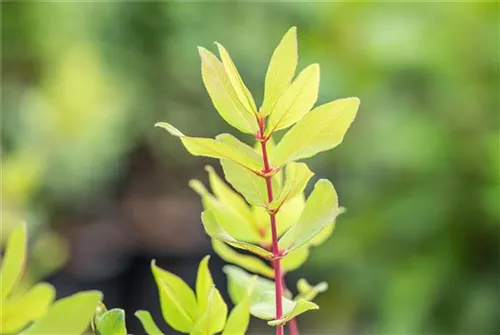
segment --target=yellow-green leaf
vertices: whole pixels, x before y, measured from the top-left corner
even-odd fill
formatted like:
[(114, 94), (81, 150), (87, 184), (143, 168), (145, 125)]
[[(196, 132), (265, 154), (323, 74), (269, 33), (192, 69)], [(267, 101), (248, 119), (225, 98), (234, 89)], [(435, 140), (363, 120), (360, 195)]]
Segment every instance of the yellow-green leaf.
[(289, 162), (285, 168), (286, 176), (285, 182), (281, 191), (274, 201), (270, 204), (269, 208), (274, 210), (278, 209), (282, 206), (285, 201), (294, 197), (303, 192), (307, 184), (310, 179), (314, 174), (308, 167), (305, 163), (301, 163)]
[(29, 322), (34, 321), (43, 316), (49, 308), (55, 296), (55, 290), (52, 285), (45, 283), (40, 283), (31, 288), (27, 293), (15, 298), (2, 301), (2, 305), (0, 309), (0, 333), (5, 334), (16, 333), (23, 329)]
[(152, 272), (158, 288), (160, 299), (160, 303), (163, 316), (166, 322), (174, 329), (181, 332), (190, 332), (193, 328), (197, 313), (197, 303), (194, 293), (190, 287), (179, 277), (156, 266), (154, 259), (151, 264)]
[(309, 255), (309, 246), (305, 246), (296, 249), (289, 253), (287, 253), (281, 261), (281, 264), (283, 271), (288, 272), (292, 271), (298, 268), (305, 263)]
[(257, 173), (261, 170), (261, 160), (258, 159), (258, 155), (253, 157), (249, 157), (246, 152), (243, 152), (233, 146), (228, 145), (223, 142), (208, 138), (188, 137), (170, 124), (164, 122), (160, 122), (155, 124), (156, 127), (160, 127), (165, 129), (172, 135), (180, 138), (187, 151), (196, 156), (202, 156), (220, 159), (228, 159), (248, 169)]
[(266, 125), (266, 135), (269, 135), (278, 130), (287, 128), (303, 118), (304, 115), (310, 111), (316, 102), (318, 96), (320, 76), (319, 64), (312, 64), (302, 71), (289, 87), (283, 93), (273, 107)]
[(332, 234), (335, 228), (336, 224), (335, 222), (332, 222), (325, 227), (315, 236), (309, 241), (308, 245), (313, 246), (317, 246), (321, 244), (329, 238)]
[(127, 331), (125, 323), (125, 313), (123, 309), (111, 309), (100, 316), (96, 322), (97, 335), (127, 335)]
[(307, 200), (303, 211), (297, 222), (280, 238), (279, 243), (280, 249), (291, 251), (299, 247), (308, 242), (328, 225), (335, 221), (339, 211), (338, 206), (338, 200), (336, 192), (332, 184), (327, 179), (321, 179), (316, 184), (311, 194)]
[(250, 318), (249, 303), (247, 295), (243, 300), (234, 307), (229, 316), (222, 335), (243, 335), (245, 334), (249, 324)]
[(288, 313), (286, 313), (284, 317), (276, 320), (269, 321), (268, 324), (272, 326), (276, 326), (285, 324), (286, 323), (292, 319), (305, 312), (311, 310), (315, 310), (320, 308), (316, 305), (316, 304), (306, 300), (300, 299), (298, 300), (297, 300), (294, 306), (292, 311)]
[(198, 319), (193, 329), (189, 334), (196, 335), (209, 335), (217, 333), (222, 331), (226, 322), (227, 314), (227, 306), (221, 296), (219, 291), (212, 285), (208, 293), (207, 301), (205, 309), (201, 315)]
[(204, 208), (212, 210), (213, 215), (215, 219), (224, 231), (225, 231), (236, 240), (248, 242), (255, 242), (259, 241), (259, 235), (254, 217), (252, 216), (247, 220), (241, 213), (235, 210), (235, 208), (220, 201), (208, 192), (201, 182), (197, 180), (191, 180), (189, 184), (201, 197)]
[(202, 62), (202, 77), (205, 86), (214, 106), (225, 121), (242, 132), (254, 134), (259, 130), (255, 115), (242, 104), (233, 86), (224, 66), (217, 58), (214, 54), (204, 48), (199, 47), (199, 51)]
[(274, 167), (279, 167), (290, 161), (294, 161), (310, 157), (319, 152), (331, 149), (341, 143), (346, 132), (354, 119), (359, 106), (359, 98), (346, 98), (336, 100), (318, 107), (308, 113), (290, 130), (285, 134), (273, 153), (271, 161)]
[(214, 284), (211, 274), (209, 270), (208, 263), (211, 256), (205, 256), (200, 263), (198, 268), (196, 286), (196, 294), (198, 309), (199, 314), (203, 313), (206, 308), (210, 290), (211, 290)]
[(164, 334), (159, 328), (154, 321), (151, 315), (148, 311), (142, 310), (140, 310), (135, 313), (135, 315), (140, 321), (145, 330), (148, 335), (162, 335)]
[(102, 294), (97, 291), (87, 291), (74, 294), (74, 295), (56, 301), (48, 311), (30, 327), (21, 333), (23, 335), (38, 335), (42, 334), (61, 335), (81, 335), (88, 327), (92, 319), (98, 303), (102, 299)]
[(227, 74), (234, 89), (240, 101), (245, 107), (249, 111), (255, 114), (257, 113), (257, 109), (253, 98), (250, 92), (244, 83), (238, 71), (229, 54), (225, 48), (220, 44), (216, 42), (220, 55), (222, 62)]
[(242, 254), (234, 250), (223, 242), (216, 239), (212, 239), (212, 246), (214, 250), (224, 261), (235, 264), (246, 269), (250, 271), (264, 276), (269, 278), (273, 278), (274, 274), (274, 270), (270, 266), (266, 264), (261, 260), (255, 257), (248, 255)]
[(0, 270), (0, 300), (5, 299), (13, 289), (15, 285), (22, 275), (26, 259), (26, 251), (27, 237), (26, 226), (24, 223), (16, 227), (9, 237)]
[(261, 109), (261, 113), (265, 116), (271, 112), (272, 108), (278, 99), (289, 86), (294, 76), (298, 60), (297, 39), (296, 27), (291, 27), (286, 33), (273, 53), (266, 75), (265, 82), (264, 102)]
[(320, 293), (324, 292), (328, 289), (328, 285), (326, 282), (322, 282), (314, 286), (312, 286), (308, 283), (306, 279), (302, 278), (297, 282), (298, 297), (297, 295), (296, 300), (301, 299), (311, 301)]
[(227, 233), (217, 222), (213, 213), (213, 209), (209, 209), (202, 212), (201, 218), (204, 226), (205, 230), (209, 236), (213, 238), (227, 243), (236, 248), (247, 250), (263, 258), (268, 259), (272, 258), (272, 253), (256, 245), (250, 243), (239, 241)]

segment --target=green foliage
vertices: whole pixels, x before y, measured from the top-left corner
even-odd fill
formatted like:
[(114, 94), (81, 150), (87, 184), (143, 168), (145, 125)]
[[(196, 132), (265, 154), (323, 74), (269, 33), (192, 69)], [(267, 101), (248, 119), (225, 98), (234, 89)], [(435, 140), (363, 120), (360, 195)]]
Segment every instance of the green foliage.
[[(237, 305), (228, 318), (227, 315), (228, 311), (227, 306), (220, 293), (215, 286), (208, 266), (209, 256), (205, 256), (199, 264), (196, 286), (196, 295), (190, 287), (181, 279), (177, 276), (156, 266), (154, 260), (151, 265), (152, 273), (157, 285), (160, 297), (160, 303), (164, 319), (174, 330), (195, 335), (208, 335), (222, 332), (226, 334), (244, 334), (248, 325), (249, 305), (244, 303)], [(146, 332), (151, 335), (163, 334), (147, 311), (138, 311), (135, 315), (139, 318)]]
[[(204, 208), (201, 218), (206, 232), (212, 239), (213, 248), (224, 260), (278, 281), (283, 281), (283, 273), (299, 268), (309, 256), (309, 248), (325, 241), (333, 231), (336, 217), (341, 213), (335, 189), (329, 181), (320, 179), (306, 201), (304, 191), (313, 173), (306, 164), (296, 162), (339, 145), (355, 117), (359, 106), (359, 98), (340, 99), (312, 109), (318, 97), (320, 72), (318, 63), (308, 66), (293, 80), (297, 64), (296, 30), (294, 26), (285, 35), (273, 54), (265, 80), (264, 102), (258, 111), (254, 100), (225, 48), (217, 42), (222, 63), (214, 54), (203, 48), (199, 48), (202, 64), (203, 81), (215, 107), (223, 119), (242, 132), (253, 134), (256, 139), (256, 150), (228, 134), (218, 135), (215, 139), (187, 137), (168, 123), (156, 123), (172, 135), (180, 138), (187, 150), (194, 155), (219, 159), (226, 178), (234, 190), (224, 183), (211, 166), (207, 168), (212, 195), (199, 180), (192, 180), (189, 185), (200, 195)], [(319, 308), (310, 300), (327, 288), (323, 284), (312, 289), (305, 281), (300, 282), (300, 296), (292, 301), (278, 284), (263, 278), (254, 277), (235, 267), (225, 267), (230, 283), (230, 294), (235, 303), (247, 304), (252, 315), (269, 321), (270, 325), (280, 327), (304, 312)], [(208, 280), (201, 291), (197, 287), (198, 303), (198, 316), (206, 306), (213, 305), (196, 323), (193, 313), (194, 295), (185, 285), (163, 289), (157, 277), (165, 318), (177, 330), (197, 333), (207, 328), (204, 317), (217, 321), (208, 332), (220, 330), (225, 321), (225, 315), (216, 315), (223, 305), (218, 301), (218, 292), (210, 289), (213, 284)], [(274, 132), (291, 127), (275, 147), (271, 139)], [(274, 269), (253, 256), (240, 253), (230, 247), (245, 250), (271, 263)], [(282, 300), (283, 310), (278, 307), (277, 300)], [(198, 273), (198, 279), (206, 277), (206, 273)], [(248, 286), (252, 289), (246, 302)], [(215, 301), (205, 301), (205, 296)], [(186, 295), (184, 300), (177, 295)]]
[(0, 271), (1, 294), (0, 305), (0, 334), (15, 334), (21, 332), (21, 334), (73, 334), (78, 335), (84, 332), (87, 328), (94, 314), (96, 307), (102, 296), (100, 292), (94, 291), (81, 292), (52, 303), (55, 297), (55, 290), (52, 285), (45, 283), (36, 284), (25, 292), (17, 290), (16, 285), (23, 275), (24, 268), (26, 263), (27, 245), (27, 230), (25, 224), (20, 224), (9, 237)]
[(104, 306), (104, 310), (96, 312), (96, 314), (94, 317), (93, 327), (97, 335), (126, 335), (127, 331), (125, 323), (125, 311), (122, 309), (116, 309), (106, 310)]

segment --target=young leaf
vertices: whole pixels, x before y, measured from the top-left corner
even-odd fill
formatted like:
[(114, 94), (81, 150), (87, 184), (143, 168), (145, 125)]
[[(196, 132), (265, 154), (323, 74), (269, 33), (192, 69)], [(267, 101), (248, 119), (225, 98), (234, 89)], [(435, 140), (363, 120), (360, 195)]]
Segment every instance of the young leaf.
[(167, 323), (174, 329), (181, 332), (190, 332), (193, 328), (197, 312), (197, 302), (193, 291), (181, 278), (156, 266), (154, 259), (151, 264), (152, 272), (158, 287), (161, 308), (163, 316)]
[(290, 162), (286, 167), (286, 179), (285, 183), (281, 192), (271, 204), (269, 205), (270, 209), (275, 210), (281, 207), (284, 202), (294, 197), (303, 192), (307, 184), (310, 179), (314, 174), (308, 167), (305, 163), (300, 163)]
[(228, 317), (227, 322), (222, 335), (244, 335), (248, 327), (250, 318), (249, 303), (248, 298), (249, 297), (245, 296), (242, 301), (235, 306)]
[(259, 259), (252, 256), (239, 253), (234, 250), (223, 242), (216, 239), (212, 239), (212, 246), (215, 252), (225, 261), (237, 265), (246, 269), (250, 271), (264, 276), (269, 278), (273, 278), (274, 274), (274, 270), (269, 266), (263, 262)]
[(234, 89), (240, 101), (245, 107), (249, 111), (254, 114), (257, 114), (257, 109), (251, 93), (245, 85), (239, 73), (230, 56), (226, 49), (220, 44), (216, 42), (220, 55), (223, 64), (227, 74)]
[(159, 328), (154, 321), (151, 315), (148, 311), (142, 310), (140, 310), (135, 313), (135, 315), (140, 321), (145, 330), (148, 335), (162, 335), (164, 334)]
[(316, 184), (311, 194), (307, 200), (303, 211), (296, 224), (291, 227), (279, 240), (279, 245), (280, 249), (284, 249), (290, 251), (294, 250), (306, 243), (323, 230), (325, 226), (333, 222), (338, 214), (338, 200), (336, 192), (332, 184), (327, 179), (320, 179)]
[(223, 330), (224, 326), (226, 322), (227, 314), (227, 307), (218, 290), (213, 285), (208, 292), (208, 296), (207, 303), (205, 309), (201, 315), (198, 319), (193, 329), (189, 334), (196, 335), (209, 335), (217, 333)]
[(328, 285), (326, 282), (322, 282), (314, 286), (314, 287), (309, 284), (304, 278), (301, 278), (297, 283), (297, 289), (299, 293), (299, 294), (296, 298), (296, 300), (301, 299), (311, 301), (320, 293), (324, 292), (328, 289)]
[(300, 248), (298, 248), (289, 253), (287, 253), (281, 261), (281, 264), (283, 271), (288, 272), (292, 271), (298, 268), (305, 263), (309, 255), (309, 246), (303, 246)]
[(125, 324), (125, 313), (123, 309), (111, 309), (98, 318), (96, 322), (97, 335), (127, 335), (126, 325)]
[(0, 299), (3, 300), (8, 296), (21, 276), (23, 271), (26, 259), (26, 249), (27, 237), (26, 226), (24, 223), (16, 227), (9, 237), (0, 270)]
[(308, 245), (312, 246), (316, 246), (320, 245), (329, 238), (332, 234), (334, 230), (336, 225), (335, 221), (324, 227), (316, 236), (315, 236), (309, 241)]
[(238, 241), (255, 242), (259, 241), (259, 237), (255, 221), (253, 219), (252, 215), (249, 222), (240, 212), (238, 212), (232, 207), (223, 203), (211, 195), (205, 188), (202, 183), (197, 180), (192, 180), (188, 183), (201, 197), (204, 208), (212, 211), (215, 220), (226, 233)]
[(261, 169), (261, 160), (258, 159), (258, 155), (253, 157), (249, 157), (246, 152), (242, 152), (236, 147), (228, 145), (223, 142), (208, 138), (204, 138), (190, 137), (186, 136), (181, 132), (170, 124), (164, 122), (160, 122), (155, 124), (156, 127), (160, 127), (165, 129), (172, 135), (180, 138), (187, 151), (196, 156), (202, 156), (220, 159), (228, 159), (256, 173), (258, 173)]
[(209, 209), (202, 212), (201, 217), (202, 222), (204, 226), (205, 230), (209, 236), (213, 238), (227, 243), (236, 248), (247, 250), (263, 258), (268, 259), (272, 258), (272, 253), (256, 245), (250, 243), (239, 241), (227, 233), (217, 222), (214, 215), (213, 209)]
[(268, 119), (266, 129), (266, 135), (269, 135), (278, 130), (287, 128), (301, 119), (308, 112), (309, 112), (316, 102), (318, 95), (320, 75), (319, 64), (313, 64), (304, 69), (289, 87), (288, 87), (275, 104)]
[(44, 283), (34, 285), (25, 295), (4, 301), (3, 300), (0, 312), (0, 328), (2, 332), (7, 334), (16, 333), (23, 329), (29, 322), (36, 320), (46, 313), (55, 297), (55, 289), (51, 284)]
[(308, 113), (289, 131), (284, 135), (273, 154), (271, 160), (275, 167), (279, 167), (290, 161), (294, 161), (310, 157), (319, 152), (331, 149), (340, 144), (347, 130), (354, 119), (360, 103), (358, 98), (346, 98), (336, 100), (318, 107)]
[[(211, 274), (209, 270), (208, 263), (210, 256), (205, 256), (199, 264), (196, 286), (196, 293), (198, 305), (198, 312), (200, 316), (207, 310), (210, 298), (212, 306), (210, 306), (211, 310), (210, 314), (213, 320), (211, 327), (215, 328), (214, 332), (220, 331), (224, 326), (227, 314), (227, 307), (222, 298), (218, 290), (215, 288)], [(215, 313), (218, 315), (211, 315)]]
[(319, 308), (316, 304), (306, 300), (300, 299), (296, 301), (296, 302), (293, 309), (290, 313), (284, 314), (286, 315), (282, 318), (275, 320), (269, 321), (268, 324), (272, 326), (277, 326), (282, 325), (286, 323), (297, 316), (307, 311), (319, 309)]
[(199, 51), (202, 62), (202, 76), (204, 84), (209, 94), (214, 106), (225, 121), (234, 127), (245, 133), (255, 134), (259, 130), (255, 115), (243, 105), (234, 89), (230, 79), (223, 64), (209, 51), (204, 48), (199, 47)]
[(267, 116), (271, 111), (273, 106), (290, 84), (294, 76), (298, 60), (297, 44), (296, 27), (291, 27), (286, 33), (273, 53), (266, 75), (265, 82), (264, 102), (261, 109), (262, 116)]
[(61, 299), (55, 302), (49, 310), (35, 323), (20, 334), (25, 335), (38, 335), (42, 334), (61, 335), (80, 335), (86, 330), (94, 314), (96, 307), (103, 295), (97, 291), (87, 291), (74, 294), (74, 295)]

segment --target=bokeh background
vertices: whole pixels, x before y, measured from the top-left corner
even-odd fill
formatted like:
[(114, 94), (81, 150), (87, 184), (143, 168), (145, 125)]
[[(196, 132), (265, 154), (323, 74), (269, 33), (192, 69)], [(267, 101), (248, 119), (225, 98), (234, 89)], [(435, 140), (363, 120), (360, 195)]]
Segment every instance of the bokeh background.
[[(203, 86), (196, 46), (201, 45), (214, 50), (214, 40), (226, 45), (257, 102), (263, 97), (263, 78), (272, 52), (284, 32), (293, 25), (298, 26), (300, 68), (317, 61), (321, 66), (320, 104), (339, 97), (358, 96), (362, 102), (359, 114), (341, 146), (308, 161), (317, 176), (332, 179), (348, 212), (339, 219), (335, 234), (326, 244), (314, 249), (306, 266), (288, 275), (289, 285), (302, 276), (314, 283), (327, 280), (331, 288), (317, 299), (321, 309), (301, 316), (298, 324), (304, 333), (351, 334), (500, 334), (499, 256), (500, 252), (499, 102), (500, 86), (499, 61), (500, 36), (499, 3), (324, 3), (80, 2), (3, 2), (2, 6), (1, 101), (2, 244), (9, 232), (21, 219), (28, 222), (30, 233), (30, 258), (27, 281), (47, 279), (56, 285), (60, 297), (88, 287), (103, 290), (108, 307), (126, 308), (130, 333), (142, 333), (132, 313), (138, 309), (150, 309), (161, 326), (157, 293), (149, 268), (150, 258), (156, 258), (161, 266), (184, 277), (192, 286), (198, 261), (212, 250), (199, 222), (200, 199), (186, 185), (190, 178), (206, 179), (202, 166), (218, 162), (188, 155), (177, 140), (152, 125), (157, 121), (170, 121), (189, 135), (212, 136), (230, 129), (216, 113)], [(225, 284), (221, 261), (214, 257), (210, 265), (222, 289)], [(257, 321), (253, 323), (254, 332), (269, 331)]]

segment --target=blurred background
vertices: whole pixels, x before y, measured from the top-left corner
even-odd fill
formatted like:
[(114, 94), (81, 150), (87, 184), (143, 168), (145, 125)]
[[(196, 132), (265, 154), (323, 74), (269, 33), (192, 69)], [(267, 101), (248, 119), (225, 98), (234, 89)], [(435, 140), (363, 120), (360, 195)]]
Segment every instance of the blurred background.
[[(322, 309), (301, 316), (298, 323), (304, 334), (500, 334), (500, 196), (499, 151), (500, 36), (499, 3), (313, 3), (49, 2), (2, 2), (1, 105), (2, 244), (14, 226), (25, 219), (30, 230), (30, 259), (26, 282), (45, 279), (55, 284), (61, 297), (89, 287), (103, 290), (107, 307), (121, 307), (127, 310), (129, 331), (138, 334), (142, 331), (132, 312), (148, 308), (163, 327), (156, 290), (149, 268), (151, 258), (194, 285), (196, 267), (203, 255), (213, 252), (200, 224), (201, 201), (186, 184), (191, 177), (207, 181), (202, 166), (218, 162), (188, 155), (178, 141), (153, 125), (158, 121), (169, 121), (188, 135), (209, 136), (233, 130), (217, 115), (202, 84), (197, 46), (205, 46), (215, 52), (214, 40), (226, 46), (257, 102), (262, 100), (264, 78), (270, 56), (287, 28), (298, 26), (300, 69), (316, 61), (322, 66), (319, 104), (346, 96), (358, 96), (362, 102), (358, 116), (341, 146), (307, 161), (318, 177), (332, 179), (348, 212), (340, 218), (332, 239), (314, 251), (304, 267), (288, 275), (289, 287), (301, 276), (314, 283), (326, 280), (331, 288), (316, 300)], [(223, 262), (214, 257), (210, 263), (219, 286), (224, 290)], [(255, 320), (254, 329), (271, 331)]]

